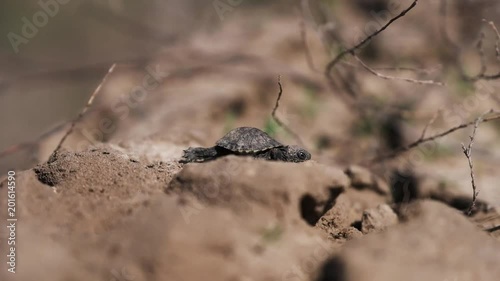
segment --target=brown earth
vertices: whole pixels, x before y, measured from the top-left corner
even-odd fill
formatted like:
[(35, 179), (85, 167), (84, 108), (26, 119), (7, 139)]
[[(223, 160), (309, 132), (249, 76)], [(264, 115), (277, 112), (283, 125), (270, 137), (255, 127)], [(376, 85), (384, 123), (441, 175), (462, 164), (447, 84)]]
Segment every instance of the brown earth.
[[(469, 141), (470, 130), (466, 129), (433, 142), (431, 147), (417, 148), (393, 160), (367, 164), (377, 153), (387, 151), (393, 143), (416, 139), (437, 110), (457, 107), (475, 94), (470, 85), (463, 85), (453, 73), (407, 74), (416, 78), (443, 80), (451, 86), (441, 87), (383, 80), (362, 70), (352, 71), (347, 64), (342, 66), (362, 105), (368, 104), (363, 118), (344, 101), (351, 94), (343, 87), (332, 89), (320, 72), (329, 58), (317, 30), (307, 24), (308, 45), (318, 70), (311, 69), (306, 62), (296, 14), (289, 12), (242, 8), (209, 34), (201, 33), (152, 55), (142, 64), (119, 64), (102, 89), (91, 108), (57, 154), (51, 154), (69, 124), (59, 127), (0, 161), (2, 174), (12, 167), (16, 169), (18, 262), (16, 275), (2, 270), (6, 263), (2, 250), (0, 280), (117, 280), (121, 281), (160, 280), (378, 280), (495, 281), (499, 275), (500, 230), (498, 175), (499, 129), (491, 122), (480, 126), (473, 150), (476, 178), (481, 190), (476, 208), (470, 217), (462, 213), (471, 203), (470, 173), (459, 143)], [(283, 143), (292, 144), (300, 142), (269, 119), (278, 91), (276, 80), (280, 74), (284, 88), (277, 115), (296, 133), (313, 156), (311, 161), (296, 164), (272, 162), (245, 157), (228, 156), (206, 163), (178, 164), (182, 150), (190, 146), (210, 146), (230, 129), (239, 126), (254, 126), (264, 130)], [(428, 43), (436, 41), (438, 16), (428, 14), (438, 8), (435, 1), (420, 1), (418, 7), (363, 50), (369, 64), (430, 67), (441, 63), (446, 52), (442, 47), (430, 48)], [(338, 4), (339, 21), (348, 23), (340, 31), (347, 45), (352, 45), (352, 31), (373, 19), (355, 7)], [(466, 122), (498, 102), (492, 96), (459, 116)], [(163, 76), (140, 97), (133, 90), (150, 78), (151, 69)], [(0, 186), (2, 222), (6, 217), (7, 180), (3, 176)], [(428, 135), (453, 126), (441, 115), (428, 130)], [(0, 231), (0, 250), (6, 243), (7, 231)]]

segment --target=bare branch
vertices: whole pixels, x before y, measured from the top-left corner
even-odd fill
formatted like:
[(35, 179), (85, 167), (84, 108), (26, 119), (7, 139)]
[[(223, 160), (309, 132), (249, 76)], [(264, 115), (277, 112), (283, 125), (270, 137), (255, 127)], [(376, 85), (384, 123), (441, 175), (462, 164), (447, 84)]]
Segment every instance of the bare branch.
[[(420, 138), (413, 142), (408, 145), (398, 148), (387, 154), (378, 156), (369, 161), (370, 163), (374, 163), (385, 160), (391, 159), (396, 157), (403, 153), (421, 145), (424, 143), (435, 140), (442, 137), (461, 129), (468, 127), (475, 124), (476, 120), (469, 122), (458, 125), (440, 133), (435, 134), (429, 137)], [(500, 112), (495, 111), (490, 111), (487, 115), (494, 115), (486, 118), (484, 115), (480, 122), (488, 122), (494, 120), (500, 119)]]
[(500, 62), (500, 33), (497, 28), (494, 22), (492, 21), (486, 21), (484, 18), (483, 21), (488, 23), (495, 33), (496, 35), (496, 40), (495, 47), (496, 57)]
[(346, 55), (349, 54), (354, 55), (356, 50), (362, 47), (376, 36), (383, 31), (388, 27), (394, 22), (400, 18), (404, 16), (417, 5), (418, 0), (414, 0), (410, 6), (401, 12), (401, 13), (394, 17), (387, 23), (379, 29), (374, 32), (368, 36), (355, 46), (343, 51), (337, 55), (334, 59), (330, 61), (326, 67), (325, 71), (325, 75), (329, 81), (332, 79), (331, 75), (331, 71), (336, 64)]
[[(442, 69), (442, 65), (436, 65), (436, 66), (429, 68), (404, 67), (370, 67), (372, 70), (377, 71), (390, 71), (401, 72), (406, 71), (423, 74), (430, 74), (438, 70), (438, 69)], [(348, 61), (342, 61), (341, 64), (356, 68), (361, 68), (363, 67), (358, 64), (352, 63)]]
[(441, 82), (437, 82), (432, 80), (420, 80), (408, 78), (392, 76), (386, 75), (379, 73), (372, 68), (370, 67), (362, 61), (359, 57), (354, 54), (353, 55), (353, 56), (360, 64), (364, 69), (376, 76), (383, 79), (390, 80), (399, 80), (417, 84), (444, 86), (445, 84)]
[(497, 231), (500, 230), (500, 225), (498, 226), (497, 226), (487, 229), (484, 230), (487, 232), (488, 232), (492, 233)]
[(486, 72), (487, 68), (486, 64), (486, 60), (483, 47), (483, 43), (485, 36), (485, 34), (482, 30), (479, 35), (479, 38), (476, 47), (478, 51), (478, 53), (480, 57), (480, 61), (481, 67), (478, 75), (476, 76), (479, 77), (484, 76)]
[(482, 121), (484, 116), (493, 112), (493, 110), (491, 110), (479, 116), (476, 120), (475, 119), (472, 135), (470, 137), (470, 141), (467, 147), (462, 142), (462, 150), (468, 161), (469, 169), (470, 169), (471, 183), (473, 191), (473, 195), (471, 204), (467, 211), (467, 215), (471, 215), (474, 208), (476, 204), (477, 198), (479, 194), (479, 190), (476, 185), (475, 180), (474, 170), (472, 158), (471, 154), (472, 150), (472, 147), (478, 126)]
[(283, 91), (280, 76), (278, 76), (278, 81), (279, 91), (277, 99), (271, 115), (275, 122), (283, 128), (291, 135), (292, 135), (299, 144), (304, 147), (304, 145), (300, 137), (283, 122), (276, 116), (276, 112), (279, 106), (279, 102), (281, 98)]
[(421, 135), (419, 139), (420, 140), (424, 139), (426, 133), (428, 128), (432, 125), (440, 114), (441, 112), (441, 110), (438, 110), (429, 121), (424, 128)]
[(477, 76), (473, 78), (469, 79), (469, 80), (473, 81), (482, 80), (495, 80), (500, 78), (500, 73), (496, 73), (498, 74), (488, 75), (483, 75)]
[[(448, 14), (447, 4), (447, 0), (441, 0), (440, 5), (440, 18), (442, 22), (439, 24), (441, 36), (447, 46), (450, 48), (451, 52), (452, 59), (450, 60), (459, 72), (462, 79), (468, 81), (474, 82), (480, 80), (495, 80), (500, 78), (500, 72), (495, 74), (486, 74), (486, 65), (484, 57), (483, 46), (482, 46), (485, 33), (481, 32), (479, 41), (476, 47), (481, 58), (481, 69), (479, 74), (472, 77), (466, 74), (463, 66), (455, 57), (459, 57), (461, 52), (462, 52), (461, 47), (451, 40), (446, 28), (446, 21)], [(497, 35), (496, 47), (497, 59), (500, 59), (500, 35), (496, 27), (493, 22), (488, 22)], [(484, 23), (486, 21), (483, 19)]]
[(385, 71), (394, 71), (398, 72), (407, 71), (415, 72), (416, 73), (429, 74), (436, 71), (438, 69), (442, 68), (442, 65), (438, 65), (427, 69), (425, 68), (402, 67), (376, 67), (372, 68), (373, 70), (380, 71), (380, 70)]
[[(469, 81), (488, 80), (494, 80), (500, 78), (500, 72), (493, 74), (486, 74), (487, 68), (486, 64), (486, 60), (483, 48), (483, 42), (485, 37), (485, 33), (481, 31), (478, 42), (476, 46), (478, 53), (480, 57), (481, 68), (479, 74), (473, 77), (466, 77)], [(484, 18), (482, 22), (488, 23), (493, 30), (496, 34), (497, 39), (495, 45), (496, 59), (500, 61), (500, 35), (494, 23), (490, 21), (491, 22), (487, 22)]]
[(74, 128), (76, 125), (81, 119), (92, 104), (96, 96), (100, 91), (103, 85), (107, 80), (110, 75), (114, 70), (116, 66), (116, 63), (113, 63), (106, 74), (101, 81), (90, 97), (86, 105), (85, 106), (79, 114), (76, 119), (73, 120), (70, 127), (63, 137), (61, 139), (57, 146), (52, 154), (53, 155), (57, 154), (57, 153), (61, 148), (63, 144), (69, 135), (73, 132)]

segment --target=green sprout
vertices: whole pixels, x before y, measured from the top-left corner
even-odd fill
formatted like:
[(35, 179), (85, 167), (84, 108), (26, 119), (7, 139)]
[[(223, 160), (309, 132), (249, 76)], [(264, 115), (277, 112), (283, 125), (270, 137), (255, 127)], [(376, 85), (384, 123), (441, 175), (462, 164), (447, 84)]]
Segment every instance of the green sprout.
[(355, 121), (353, 125), (352, 131), (353, 135), (360, 137), (364, 137), (373, 135), (374, 134), (376, 130), (376, 126), (375, 121), (373, 118), (364, 117)]
[(281, 133), (281, 128), (279, 124), (271, 117), (269, 117), (266, 121), (264, 127), (264, 132), (265, 132), (272, 137), (276, 137), (276, 136), (280, 131)]
[(271, 243), (276, 242), (281, 239), (282, 236), (284, 232), (284, 229), (278, 224), (277, 224), (270, 227), (268, 227), (263, 230), (262, 237), (263, 242), (267, 243)]
[(228, 132), (235, 127), (235, 124), (237, 117), (236, 113), (233, 111), (228, 111), (230, 112), (226, 113), (224, 120), (224, 132), (226, 133)]
[(301, 111), (302, 115), (312, 119), (316, 116), (319, 108), (319, 103), (316, 90), (310, 87), (306, 87), (304, 97), (305, 95), (305, 100), (303, 104), (302, 103)]

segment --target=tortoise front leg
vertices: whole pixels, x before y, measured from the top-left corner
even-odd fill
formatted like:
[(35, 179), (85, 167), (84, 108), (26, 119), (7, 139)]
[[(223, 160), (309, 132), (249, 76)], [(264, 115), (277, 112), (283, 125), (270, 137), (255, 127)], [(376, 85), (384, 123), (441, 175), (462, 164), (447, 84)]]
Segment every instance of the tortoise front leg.
[(267, 160), (282, 161), (287, 161), (287, 157), (286, 150), (281, 147), (277, 147), (279, 148), (273, 148), (269, 150), (262, 154), (263, 157), (259, 157), (259, 158), (263, 158)]
[(199, 147), (193, 148), (191, 147), (185, 150), (184, 149), (184, 154), (179, 162), (182, 163), (199, 162), (203, 162), (215, 159), (218, 155), (218, 151), (215, 147), (207, 148)]

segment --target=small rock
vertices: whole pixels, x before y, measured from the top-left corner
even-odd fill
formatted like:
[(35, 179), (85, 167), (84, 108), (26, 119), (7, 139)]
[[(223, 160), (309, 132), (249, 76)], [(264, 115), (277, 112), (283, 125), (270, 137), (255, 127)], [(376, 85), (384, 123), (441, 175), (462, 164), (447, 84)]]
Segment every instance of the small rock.
[(497, 280), (500, 275), (500, 244), (470, 221), (460, 212), (441, 203), (434, 201), (417, 201), (408, 205), (404, 212), (404, 222), (379, 233), (364, 236), (363, 239), (356, 239), (345, 244), (340, 254), (333, 256), (323, 267), (319, 275), (318, 281), (336, 280), (349, 281), (418, 281), (469, 280), (486, 281)]
[(398, 218), (394, 211), (386, 204), (381, 204), (377, 208), (371, 209), (366, 210), (363, 214), (362, 221), (362, 226), (361, 231), (365, 234), (373, 232), (379, 232), (385, 230), (388, 226), (394, 225), (398, 223)]
[(349, 240), (362, 235), (359, 230), (351, 226), (357, 220), (359, 220), (359, 216), (356, 215), (352, 208), (352, 203), (349, 199), (345, 194), (340, 194), (336, 199), (333, 207), (329, 210), (320, 218), (316, 224), (316, 228), (323, 230), (327, 234), (329, 238), (334, 240), (343, 239)]
[(375, 175), (367, 169), (363, 167), (355, 165), (351, 165), (344, 171), (346, 175), (350, 178), (352, 186), (360, 189), (367, 188), (371, 189), (381, 194), (390, 194), (390, 189), (388, 184), (383, 180)]
[(372, 173), (368, 170), (362, 167), (355, 165), (351, 165), (345, 170), (345, 174), (351, 179), (351, 185), (355, 187), (366, 187), (370, 186), (374, 184), (374, 181)]

